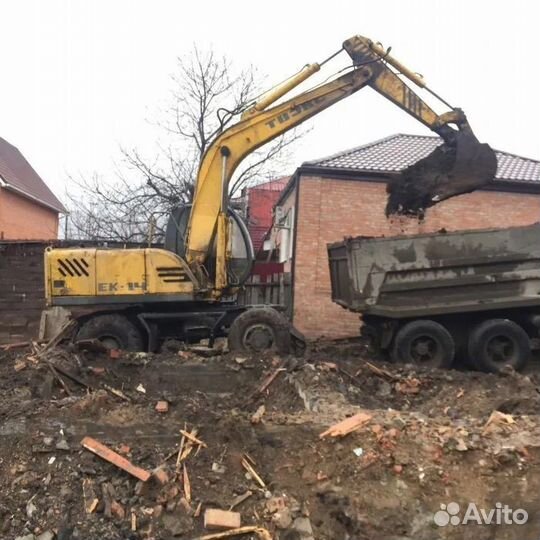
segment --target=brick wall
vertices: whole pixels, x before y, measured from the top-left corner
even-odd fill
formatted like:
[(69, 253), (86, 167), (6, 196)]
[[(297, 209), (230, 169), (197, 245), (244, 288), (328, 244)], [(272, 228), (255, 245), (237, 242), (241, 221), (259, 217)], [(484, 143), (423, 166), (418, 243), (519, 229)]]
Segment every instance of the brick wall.
[(313, 177), (301, 177), (299, 184), (299, 200), (294, 277), (294, 324), (310, 338), (325, 336), (334, 338), (358, 335), (359, 315), (351, 313), (332, 302), (326, 243), (340, 241), (346, 236), (383, 236), (432, 232), (444, 228), (450, 230), (526, 225), (540, 221), (540, 196), (535, 195), (484, 191), (460, 196), (441, 203), (428, 211), (426, 220), (420, 224), (413, 220), (401, 219), (390, 221), (385, 218), (386, 185), (382, 183)]
[[(44, 294), (44, 278), (43, 274), (44, 250), (52, 242), (0, 242), (0, 344), (37, 338), (41, 311), (45, 307)], [(89, 242), (65, 241), (58, 241), (54, 244), (59, 247), (71, 247), (96, 244)], [(129, 247), (141, 247), (134, 243), (128, 244), (120, 243), (116, 244), (109, 242), (107, 246), (120, 248)]]
[(23, 197), (4, 189), (0, 189), (0, 239), (31, 240), (38, 240), (55, 239), (58, 235), (58, 213), (55, 211), (33, 202), (29, 199)]
[(40, 315), (44, 305), (43, 262), (44, 243), (8, 243), (0, 245), (0, 343), (15, 342), (37, 337), (39, 326)]

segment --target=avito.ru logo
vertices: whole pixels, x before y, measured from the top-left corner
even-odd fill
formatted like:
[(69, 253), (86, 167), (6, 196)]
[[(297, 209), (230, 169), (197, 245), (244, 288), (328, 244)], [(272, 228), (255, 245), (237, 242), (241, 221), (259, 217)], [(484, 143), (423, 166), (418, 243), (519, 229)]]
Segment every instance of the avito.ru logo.
[(495, 524), (500, 525), (504, 524), (508, 525), (512, 524), (519, 525), (525, 524), (528, 520), (528, 513), (523, 509), (518, 509), (514, 510), (507, 505), (497, 502), (494, 508), (488, 509), (480, 508), (474, 503), (469, 503), (462, 517), (461, 510), (459, 503), (451, 502), (447, 504), (441, 504), (441, 509), (434, 514), (434, 520), (435, 524), (441, 527), (450, 525), (455, 526), (475, 523), (481, 525)]

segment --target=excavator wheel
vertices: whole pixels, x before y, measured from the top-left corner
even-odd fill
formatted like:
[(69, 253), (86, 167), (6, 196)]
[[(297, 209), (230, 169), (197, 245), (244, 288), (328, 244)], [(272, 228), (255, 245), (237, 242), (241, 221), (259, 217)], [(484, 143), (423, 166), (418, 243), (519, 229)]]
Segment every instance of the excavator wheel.
[(143, 340), (141, 334), (135, 325), (122, 315), (114, 314), (103, 314), (94, 316), (82, 323), (77, 333), (75, 340), (96, 339), (100, 341), (106, 348), (113, 349), (121, 349), (131, 351), (139, 351), (143, 350)]
[(269, 307), (259, 307), (246, 310), (235, 319), (231, 325), (228, 336), (229, 350), (234, 351), (254, 354), (266, 351), (275, 351), (282, 354), (290, 354), (292, 347), (290, 325), (287, 319), (276, 310)]

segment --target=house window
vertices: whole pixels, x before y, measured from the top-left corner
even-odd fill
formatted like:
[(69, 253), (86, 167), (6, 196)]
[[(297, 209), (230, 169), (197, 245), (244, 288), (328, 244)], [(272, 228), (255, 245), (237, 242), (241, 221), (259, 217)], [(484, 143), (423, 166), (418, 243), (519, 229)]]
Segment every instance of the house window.
[(294, 224), (294, 208), (290, 208), (278, 225), (280, 229), (279, 259), (279, 262), (283, 263), (293, 258), (292, 257), (293, 252)]

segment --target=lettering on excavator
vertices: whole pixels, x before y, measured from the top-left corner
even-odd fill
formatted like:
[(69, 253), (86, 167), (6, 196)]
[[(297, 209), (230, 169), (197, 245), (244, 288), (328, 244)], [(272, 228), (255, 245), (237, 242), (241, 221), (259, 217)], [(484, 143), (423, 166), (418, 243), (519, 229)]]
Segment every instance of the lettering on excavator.
[(296, 116), (302, 112), (306, 111), (312, 108), (316, 105), (318, 105), (325, 101), (325, 96), (320, 96), (304, 103), (299, 104), (292, 107), (287, 111), (281, 114), (276, 118), (268, 121), (265, 123), (268, 127), (272, 129), (276, 127), (277, 125), (285, 123), (291, 118)]

